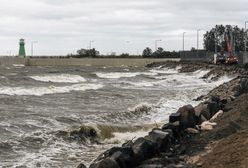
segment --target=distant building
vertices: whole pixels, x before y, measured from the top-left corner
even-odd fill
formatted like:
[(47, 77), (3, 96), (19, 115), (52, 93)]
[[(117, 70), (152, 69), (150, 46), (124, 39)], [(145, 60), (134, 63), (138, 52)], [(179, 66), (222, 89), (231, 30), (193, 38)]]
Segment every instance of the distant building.
[(25, 40), (24, 39), (20, 39), (19, 46), (19, 56), (21, 57), (25, 57), (26, 56), (25, 47)]

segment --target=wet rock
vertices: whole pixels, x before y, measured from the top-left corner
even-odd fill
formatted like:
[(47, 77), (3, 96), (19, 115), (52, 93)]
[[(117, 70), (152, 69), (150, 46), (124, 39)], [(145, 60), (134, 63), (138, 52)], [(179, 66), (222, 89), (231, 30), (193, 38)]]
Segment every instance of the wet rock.
[(195, 111), (192, 105), (188, 105), (184, 106), (180, 108), (179, 109), (177, 112), (178, 113), (180, 113), (180, 124), (182, 127), (183, 128), (194, 127), (196, 124), (197, 123), (195, 115)]
[(213, 102), (215, 101), (208, 103), (208, 104), (207, 108), (210, 114), (210, 118), (211, 117), (220, 110), (221, 110), (220, 104), (217, 102)]
[(222, 99), (220, 102), (223, 104), (227, 104), (228, 100), (227, 102), (227, 99)]
[(219, 103), (220, 101), (220, 97), (216, 95), (215, 96), (211, 96), (211, 101), (214, 102)]
[[(94, 162), (93, 165), (97, 165), (98, 166), (104, 164), (105, 164), (104, 160), (112, 160), (116, 162), (120, 168), (133, 167), (133, 166), (135, 163), (134, 159), (134, 155), (133, 151), (131, 147), (114, 147), (110, 149), (101, 154)], [(115, 165), (114, 163), (113, 165)]]
[(120, 167), (121, 168), (125, 168), (132, 167), (136, 164), (133, 162), (135, 162), (133, 158), (133, 154), (134, 155), (132, 150), (127, 150), (129, 151), (123, 152), (119, 151), (114, 153), (115, 154), (112, 154), (111, 158), (115, 160), (118, 164)]
[(246, 76), (242, 76), (244, 77), (241, 77), (239, 84), (236, 89), (234, 96), (237, 97), (242, 94), (248, 92), (248, 77)]
[(132, 147), (133, 143), (133, 141), (131, 140), (129, 141), (128, 141), (122, 144), (122, 147)]
[(204, 109), (204, 105), (202, 103), (200, 104), (194, 108), (195, 112), (195, 116), (200, 117)]
[(201, 112), (200, 112), (203, 117), (207, 120), (209, 120), (211, 117), (211, 113), (208, 107), (208, 104), (203, 104), (202, 107)]
[(89, 168), (120, 168), (120, 167), (116, 161), (114, 159), (110, 158), (107, 158), (98, 162), (93, 162), (95, 163), (91, 164)]
[(181, 118), (180, 113), (172, 113), (169, 117), (169, 122), (172, 123), (177, 122), (175, 121), (180, 121), (180, 116)]
[(186, 131), (187, 133), (194, 134), (198, 134), (199, 132), (199, 130), (192, 128), (187, 128)]
[(150, 133), (149, 131), (149, 136), (147, 138), (152, 141), (156, 143), (157, 143), (157, 147), (158, 151), (162, 152), (166, 152), (168, 148), (168, 147), (170, 144), (170, 137), (171, 137), (169, 132), (164, 131), (157, 129), (152, 130)]
[(208, 120), (202, 115), (200, 117), (200, 123), (202, 123)]
[(144, 164), (142, 165), (141, 165), (138, 167), (136, 168), (164, 168), (164, 166), (160, 164)]
[(172, 123), (168, 123), (162, 126), (162, 129), (163, 131), (168, 130), (172, 130), (174, 138), (175, 137), (179, 137), (180, 133), (180, 122), (179, 121)]
[(202, 116), (207, 120), (210, 120), (212, 116), (216, 114), (219, 110), (224, 109), (224, 106), (219, 99), (220, 98), (214, 97), (213, 96), (212, 101), (210, 98), (210, 100), (200, 104), (196, 107), (195, 108), (195, 114), (198, 118), (199, 116), (200, 122), (198, 122), (199, 125), (202, 121), (203, 122), (205, 121), (201, 119), (203, 119)]
[(153, 142), (147, 139), (143, 138), (138, 138), (140, 139), (137, 139), (134, 143), (132, 147), (134, 154), (134, 158), (136, 161), (136, 165), (140, 164), (143, 161), (147, 159), (152, 157), (153, 156), (157, 153), (156, 146), (157, 146), (156, 143)]
[(194, 101), (200, 101), (204, 99), (205, 95), (202, 95), (200, 96), (195, 99), (192, 100)]
[(69, 137), (72, 139), (83, 140), (88, 139), (92, 141), (94, 141), (92, 140), (96, 141), (98, 136), (96, 131), (93, 127), (87, 126), (81, 126), (79, 129), (73, 130), (68, 133)]
[(88, 168), (82, 163), (78, 165), (77, 168)]
[(106, 151), (100, 155), (98, 157), (94, 162), (97, 162), (105, 159), (110, 157), (115, 153), (120, 152), (127, 155), (133, 156), (133, 153), (132, 148), (128, 147), (114, 147)]

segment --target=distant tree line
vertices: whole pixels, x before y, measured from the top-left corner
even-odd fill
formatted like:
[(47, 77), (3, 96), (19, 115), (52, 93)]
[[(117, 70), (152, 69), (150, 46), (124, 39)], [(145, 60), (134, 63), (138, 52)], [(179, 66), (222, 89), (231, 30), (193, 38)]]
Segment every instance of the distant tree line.
[(243, 28), (241, 29), (237, 26), (225, 25), (227, 26), (221, 25), (217, 25), (209, 31), (206, 32), (206, 34), (204, 34), (204, 47), (207, 51), (211, 51), (213, 52), (217, 49), (218, 52), (225, 51), (227, 51), (227, 44), (226, 37), (227, 35), (228, 39), (231, 39), (233, 48), (236, 52), (244, 51), (245, 47), (244, 40), (246, 34), (247, 37), (247, 34)]
[(151, 48), (147, 47), (146, 50), (145, 48), (142, 54), (142, 57), (147, 58), (178, 58), (180, 57), (180, 53), (175, 51), (169, 52), (171, 51), (166, 51), (161, 47), (160, 47), (155, 51), (153, 52)]
[(98, 57), (100, 54), (101, 53), (94, 48), (92, 49), (82, 49), (84, 48), (78, 50), (76, 55), (72, 54), (68, 56), (76, 58), (91, 57)]
[[(104, 56), (99, 54), (101, 53), (94, 48), (92, 49), (83, 49), (83, 48), (78, 50), (76, 55), (74, 54), (69, 54), (68, 57), (78, 58), (91, 57), (95, 58), (100, 57), (115, 57), (124, 58), (128, 58), (133, 57), (131, 58), (137, 57), (141, 57), (141, 55), (130, 55), (127, 53), (123, 53), (118, 56), (114, 54), (112, 55), (108, 55)], [(151, 48), (147, 47), (148, 48), (145, 48), (142, 54), (142, 57), (145, 58), (178, 58), (180, 57), (180, 53), (175, 51), (169, 52), (171, 51), (166, 51), (161, 47), (160, 47), (155, 51), (153, 52)]]

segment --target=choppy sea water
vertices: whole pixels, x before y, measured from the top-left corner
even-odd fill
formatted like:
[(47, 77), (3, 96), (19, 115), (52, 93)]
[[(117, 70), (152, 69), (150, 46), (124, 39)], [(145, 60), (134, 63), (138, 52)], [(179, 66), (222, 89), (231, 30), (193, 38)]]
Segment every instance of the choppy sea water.
[[(215, 87), (232, 79), (225, 76), (216, 81), (212, 81), (209, 79), (201, 79), (208, 71), (201, 70), (191, 73), (178, 73), (179, 67), (172, 69), (164, 68), (160, 67), (152, 69), (129, 67), (116, 68), (108, 67), (62, 67), (26, 67), (14, 65), (9, 67), (5, 66), (0, 66), (0, 167), (75, 167), (82, 162), (87, 165), (103, 151), (113, 146), (119, 145), (126, 141), (146, 135), (149, 130), (156, 126), (167, 122), (169, 114), (176, 112), (179, 107), (188, 104), (196, 105), (200, 102), (193, 101), (194, 98), (207, 93)], [(58, 136), (58, 132), (77, 129), (83, 125), (85, 127), (91, 126), (97, 132), (99, 139), (99, 143), (87, 141), (87, 137), (83, 142), (76, 139), (70, 139)]]

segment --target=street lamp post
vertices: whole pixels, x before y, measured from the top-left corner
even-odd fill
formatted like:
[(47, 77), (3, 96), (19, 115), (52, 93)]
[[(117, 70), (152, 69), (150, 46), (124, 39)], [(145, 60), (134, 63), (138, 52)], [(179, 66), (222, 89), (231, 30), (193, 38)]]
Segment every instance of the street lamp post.
[(246, 26), (248, 22), (248, 21), (245, 21), (245, 53), (247, 50), (247, 46), (246, 48), (247, 40), (247, 26)]
[(89, 43), (89, 48), (91, 51), (92, 45), (93, 42), (95, 42), (91, 40)]
[(183, 53), (185, 49), (185, 36), (186, 32), (183, 32)]
[(217, 44), (218, 40), (216, 39), (218, 38), (217, 33), (217, 29), (215, 29), (215, 53), (216, 55), (218, 51)]
[(202, 30), (198, 29), (197, 32), (197, 51), (199, 48), (199, 32)]
[(163, 40), (155, 40), (155, 52), (157, 49), (157, 43)]
[(198, 29), (197, 30), (197, 58), (199, 56), (198, 52), (199, 48), (199, 32), (202, 30)]
[(128, 44), (130, 44), (130, 41), (125, 41), (127, 45), (126, 45), (125, 49), (127, 50), (123, 53), (132, 54), (128, 52), (128, 48), (129, 48)]
[(39, 42), (36, 41), (32, 41), (31, 44), (31, 56), (33, 56), (33, 45)]

